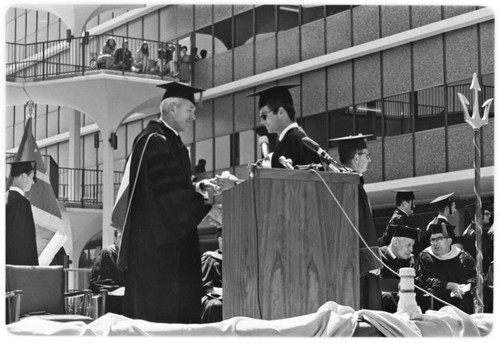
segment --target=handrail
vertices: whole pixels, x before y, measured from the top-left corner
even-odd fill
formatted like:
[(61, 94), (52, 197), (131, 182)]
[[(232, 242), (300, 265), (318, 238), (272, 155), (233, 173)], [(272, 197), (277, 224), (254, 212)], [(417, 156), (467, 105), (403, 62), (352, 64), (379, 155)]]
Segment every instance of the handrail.
[[(189, 59), (190, 71), (188, 76), (183, 72), (183, 76), (179, 75), (181, 59), (180, 51), (181, 46), (175, 42), (165, 42), (125, 36), (107, 34), (103, 35), (86, 36), (32, 43), (7, 43), (6, 66), (6, 74), (7, 80), (27, 79), (38, 80), (45, 80), (51, 78), (85, 75), (96, 70), (119, 72), (123, 75), (136, 72), (148, 77), (179, 81), (190, 84), (194, 58)], [(128, 48), (134, 61), (133, 68), (120, 68), (120, 57), (113, 55), (110, 59), (114, 61), (103, 67), (102, 61), (99, 57), (106, 40), (112, 36), (116, 41), (115, 52), (119, 49), (124, 41), (128, 41)], [(149, 46), (149, 53), (142, 63), (138, 61), (136, 53), (144, 41)]]

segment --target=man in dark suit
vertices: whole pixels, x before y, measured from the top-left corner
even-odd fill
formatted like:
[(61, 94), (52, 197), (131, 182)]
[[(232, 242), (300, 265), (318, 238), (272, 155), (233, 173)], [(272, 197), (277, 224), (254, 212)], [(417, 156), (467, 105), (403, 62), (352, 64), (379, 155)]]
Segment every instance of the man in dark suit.
[(38, 257), (35, 226), (30, 202), (26, 197), (26, 192), (30, 192), (29, 191), (36, 180), (36, 163), (33, 161), (12, 162), (10, 175), (12, 179), (12, 185), (9, 189), (7, 197), (6, 210), (6, 264), (25, 265), (38, 265)]

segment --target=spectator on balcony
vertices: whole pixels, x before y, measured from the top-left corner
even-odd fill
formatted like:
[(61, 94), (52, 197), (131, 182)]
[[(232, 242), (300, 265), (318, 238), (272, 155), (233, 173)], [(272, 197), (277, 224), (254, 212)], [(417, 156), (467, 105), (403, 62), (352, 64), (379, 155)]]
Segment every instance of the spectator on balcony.
[(102, 48), (98, 58), (98, 62), (99, 66), (101, 66), (107, 69), (111, 69), (113, 67), (114, 61), (114, 55), (116, 47), (116, 42), (114, 38), (113, 37), (109, 37), (104, 44)]
[(132, 70), (139, 73), (145, 73), (149, 72), (150, 68), (149, 63), (149, 51), (148, 42), (144, 41), (136, 52), (135, 64), (134, 65)]
[(190, 82), (191, 74), (191, 55), (187, 54), (188, 49), (186, 46), (182, 46), (180, 51), (179, 66), (179, 81), (182, 82), (188, 83)]
[(175, 46), (171, 45), (167, 43), (162, 43), (160, 48), (158, 50), (158, 57), (154, 71), (155, 73), (160, 75), (164, 75), (168, 74), (171, 70), (170, 64), (173, 59), (173, 54), (175, 50)]
[(200, 59), (204, 59), (206, 58), (208, 53), (207, 50), (203, 49), (200, 51)]
[(128, 40), (124, 40), (122, 43), (122, 46), (115, 51), (115, 57), (114, 61), (115, 65), (115, 68), (119, 70), (130, 71), (132, 66), (133, 66), (133, 59), (131, 51), (128, 48)]

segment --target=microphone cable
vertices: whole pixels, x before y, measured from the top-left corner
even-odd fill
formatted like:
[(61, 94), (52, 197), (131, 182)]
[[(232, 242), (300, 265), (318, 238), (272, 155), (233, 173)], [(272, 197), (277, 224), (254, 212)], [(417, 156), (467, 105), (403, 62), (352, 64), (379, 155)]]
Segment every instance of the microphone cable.
[[(342, 206), (327, 183), (321, 175), (314, 168), (310, 170), (317, 175), (325, 186), (328, 191), (333, 199), (340, 209), (345, 217), (352, 228), (356, 233), (361, 240), (364, 245), (379, 262), (391, 272), (399, 278), (399, 274), (382, 261), (382, 259), (370, 249), (367, 243), (361, 235), (358, 230), (352, 222)], [(421, 291), (435, 299), (449, 306), (457, 307), (441, 299), (433, 294), (422, 288), (416, 285), (414, 285), (415, 288)]]

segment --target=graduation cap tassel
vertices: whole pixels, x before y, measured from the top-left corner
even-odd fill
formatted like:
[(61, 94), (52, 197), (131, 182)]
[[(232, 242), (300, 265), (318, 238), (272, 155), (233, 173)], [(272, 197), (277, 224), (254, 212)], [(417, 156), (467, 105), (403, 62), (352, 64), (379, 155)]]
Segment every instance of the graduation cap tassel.
[(477, 253), (476, 258), (476, 274), (477, 274), (475, 299), (475, 313), (484, 313), (483, 292), (483, 280), (484, 282), (482, 267), (483, 260), (482, 247), (482, 225), (481, 210), (482, 204), (481, 200), (480, 183), (481, 152), (480, 137), (480, 128), (488, 123), (488, 116), (490, 107), (493, 99), (486, 100), (483, 104), (484, 112), (482, 117), (480, 116), (479, 105), (479, 98), (478, 94), (481, 90), (476, 73), (474, 73), (470, 89), (473, 90), (474, 100), (472, 116), (470, 116), (468, 108), (469, 102), (467, 98), (462, 94), (458, 92), (458, 96), (462, 105), (464, 114), (464, 120), (472, 126), (474, 132), (473, 143), (475, 155), (474, 162), (474, 171), (475, 181), (474, 185), (475, 203), (475, 217), (476, 239), (475, 245)]

